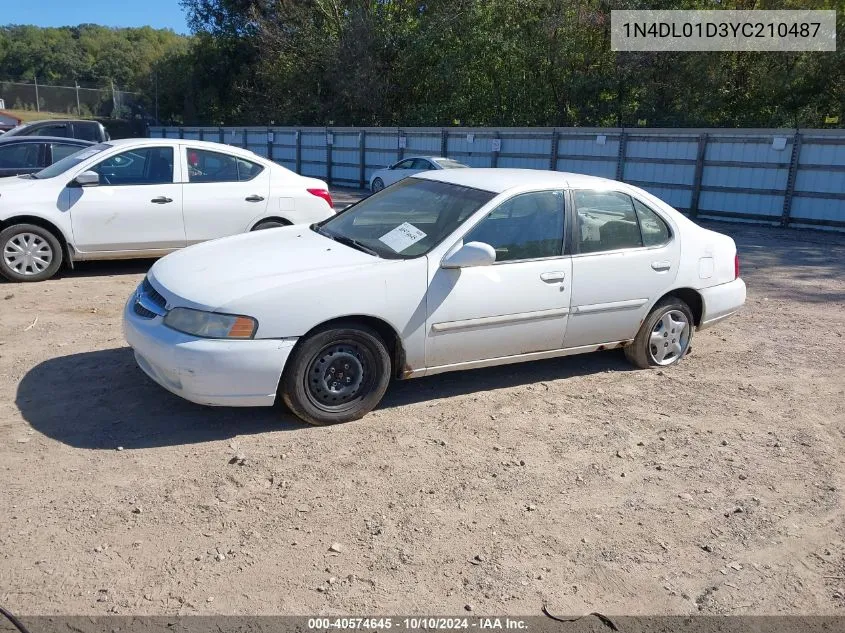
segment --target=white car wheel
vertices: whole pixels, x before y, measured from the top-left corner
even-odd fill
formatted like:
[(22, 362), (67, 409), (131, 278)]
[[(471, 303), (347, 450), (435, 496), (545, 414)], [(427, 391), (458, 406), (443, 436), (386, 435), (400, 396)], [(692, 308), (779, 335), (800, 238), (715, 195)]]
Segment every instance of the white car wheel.
[(22, 282), (33, 282), (45, 280), (53, 276), (61, 265), (63, 257), (61, 245), (56, 237), (49, 231), (37, 225), (21, 224), (12, 226), (0, 232), (0, 247), (3, 251), (0, 255), (0, 275), (11, 281)]

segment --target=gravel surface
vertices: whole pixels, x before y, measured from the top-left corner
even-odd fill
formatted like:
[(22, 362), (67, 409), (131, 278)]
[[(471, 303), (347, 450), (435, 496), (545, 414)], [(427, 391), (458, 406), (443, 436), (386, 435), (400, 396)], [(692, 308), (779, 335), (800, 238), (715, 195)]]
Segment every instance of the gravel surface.
[(122, 337), (119, 313), (151, 262), (84, 264), (61, 278), (34, 285), (0, 284), (0, 603), (18, 614), (174, 614), (463, 613), (470, 604), (474, 614), (539, 614), (544, 602), (553, 613), (666, 614), (845, 614), (845, 526), (843, 505), (845, 438), (845, 236), (734, 225), (718, 225), (737, 239), (750, 298), (741, 314), (694, 337), (692, 354), (679, 366), (660, 371), (632, 370), (620, 350), (395, 383), (380, 408), (360, 421), (336, 427), (310, 429), (279, 409), (212, 409), (187, 403), (157, 387), (137, 369)]

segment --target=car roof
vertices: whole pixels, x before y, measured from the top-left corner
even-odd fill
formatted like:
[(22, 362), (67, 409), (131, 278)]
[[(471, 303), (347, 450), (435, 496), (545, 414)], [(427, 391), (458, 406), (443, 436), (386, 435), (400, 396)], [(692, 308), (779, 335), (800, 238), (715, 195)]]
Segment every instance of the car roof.
[(401, 159), (397, 162), (401, 162), (402, 160), (415, 159), (440, 160), (440, 159), (449, 160), (455, 160), (453, 159), (447, 159), (446, 157), (430, 155), (409, 155), (411, 156), (406, 156)]
[(29, 136), (8, 136), (2, 135), (0, 138), (0, 143), (18, 143), (41, 142), (62, 142), (68, 144), (77, 144), (81, 146), (92, 145), (95, 143), (86, 140), (67, 137), (45, 136), (39, 136), (35, 135)]
[(412, 177), (460, 185), (496, 193), (501, 193), (517, 187), (533, 187), (542, 188), (546, 187), (585, 188), (628, 188), (624, 183), (604, 178), (573, 173), (542, 170), (503, 168), (473, 168), (469, 169), (429, 171), (417, 174)]
[(99, 121), (88, 119), (44, 119), (42, 120), (30, 121), (22, 123), (20, 127), (29, 127), (35, 125), (45, 124), (66, 123), (99, 123)]
[(113, 147), (120, 147), (124, 145), (142, 146), (157, 145), (163, 143), (173, 143), (187, 145), (193, 148), (200, 149), (207, 149), (211, 151), (225, 152), (248, 157), (256, 157), (265, 161), (269, 160), (252, 151), (241, 147), (213, 142), (189, 139), (167, 138), (156, 137), (152, 138), (143, 137), (141, 138), (134, 138), (114, 139), (104, 142)]

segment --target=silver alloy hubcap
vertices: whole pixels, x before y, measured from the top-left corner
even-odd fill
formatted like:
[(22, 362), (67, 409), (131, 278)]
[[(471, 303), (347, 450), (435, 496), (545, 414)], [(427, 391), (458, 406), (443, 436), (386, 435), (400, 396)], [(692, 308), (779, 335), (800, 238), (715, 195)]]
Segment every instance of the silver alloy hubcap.
[(380, 179), (376, 179), (373, 184), (373, 190), (377, 192), (378, 191), (382, 190), (384, 188), (384, 184), (383, 183)]
[(690, 326), (687, 318), (682, 311), (670, 310), (665, 313), (655, 325), (649, 339), (649, 353), (652, 359), (656, 364), (666, 366), (680, 359), (686, 351), (690, 340)]
[(3, 249), (3, 256), (5, 264), (16, 273), (23, 275), (36, 275), (47, 269), (53, 260), (54, 253), (50, 244), (42, 237), (33, 233), (24, 232), (14, 235), (8, 239)]

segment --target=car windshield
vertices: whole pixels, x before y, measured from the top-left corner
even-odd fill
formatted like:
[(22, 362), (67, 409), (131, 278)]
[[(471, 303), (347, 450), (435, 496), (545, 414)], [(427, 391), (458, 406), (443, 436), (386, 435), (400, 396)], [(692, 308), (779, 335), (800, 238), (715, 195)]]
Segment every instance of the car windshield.
[(442, 158), (437, 158), (432, 160), (444, 169), (461, 168), (468, 168), (469, 166), (461, 163), (452, 159)]
[(468, 218), (497, 194), (459, 185), (410, 177), (368, 197), (314, 228), (322, 234), (386, 258), (412, 258), (426, 254), (457, 228)]
[(83, 161), (113, 146), (109, 144), (104, 143), (82, 148), (76, 152), (60, 160), (31, 176), (36, 179), (46, 179), (55, 177), (65, 172), (74, 167)]

